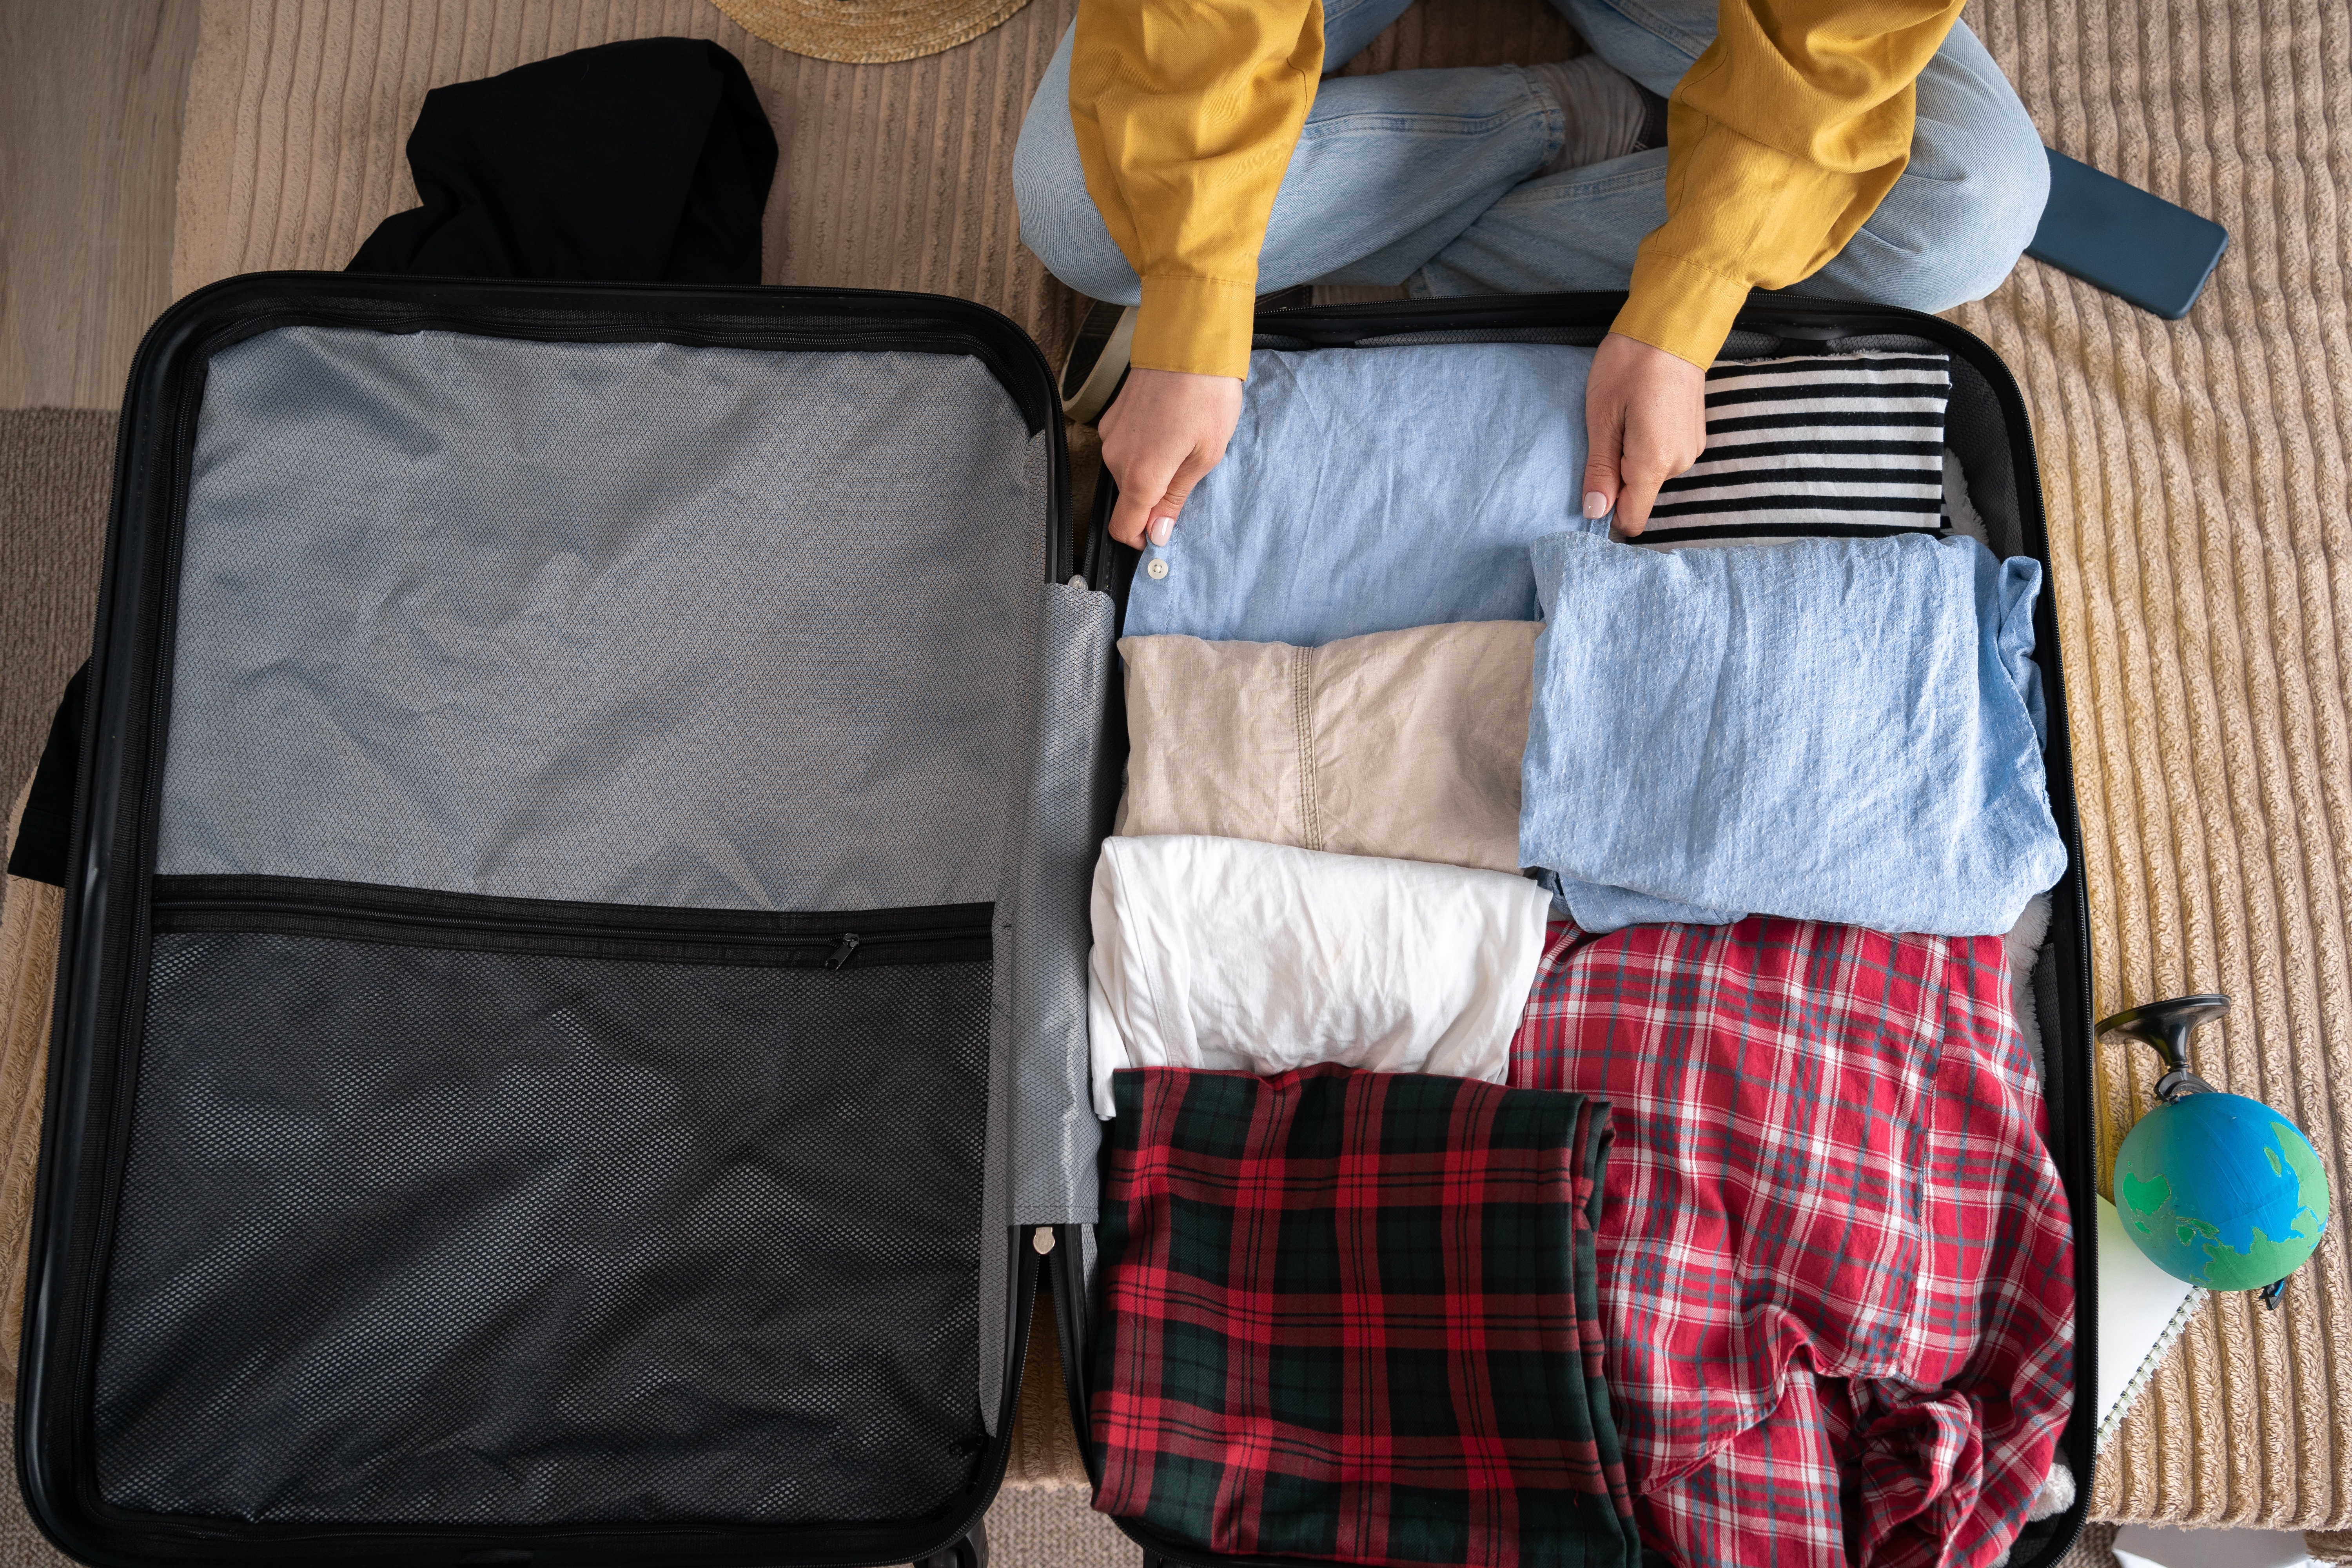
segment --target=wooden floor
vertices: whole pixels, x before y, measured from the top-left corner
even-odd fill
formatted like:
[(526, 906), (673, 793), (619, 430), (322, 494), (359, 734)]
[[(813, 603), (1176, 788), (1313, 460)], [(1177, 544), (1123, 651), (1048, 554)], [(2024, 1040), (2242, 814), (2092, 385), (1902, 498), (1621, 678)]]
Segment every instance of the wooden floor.
[(0, 408), (118, 406), (131, 358), (146, 327), (169, 301), (175, 178), (183, 104), (198, 32), (198, 0), (0, 0)]

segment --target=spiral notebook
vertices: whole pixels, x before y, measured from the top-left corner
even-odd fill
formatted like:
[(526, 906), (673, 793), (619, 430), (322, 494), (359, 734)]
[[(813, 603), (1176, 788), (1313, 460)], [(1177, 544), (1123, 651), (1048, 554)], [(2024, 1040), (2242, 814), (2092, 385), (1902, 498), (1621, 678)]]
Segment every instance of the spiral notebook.
[(2163, 1273), (2131, 1242), (2111, 1201), (2096, 1198), (2098, 1236), (2097, 1426), (2095, 1451), (2103, 1451), (2165, 1357), (2205, 1300), (2207, 1290)]

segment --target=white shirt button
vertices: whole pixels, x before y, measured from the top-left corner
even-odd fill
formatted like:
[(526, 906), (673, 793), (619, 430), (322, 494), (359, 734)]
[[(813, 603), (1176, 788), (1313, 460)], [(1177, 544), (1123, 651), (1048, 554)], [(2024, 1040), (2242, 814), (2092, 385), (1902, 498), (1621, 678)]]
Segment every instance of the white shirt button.
[(1164, 579), (1169, 574), (1170, 568), (1166, 558), (1154, 558), (1147, 564), (1146, 571), (1148, 576), (1155, 580)]

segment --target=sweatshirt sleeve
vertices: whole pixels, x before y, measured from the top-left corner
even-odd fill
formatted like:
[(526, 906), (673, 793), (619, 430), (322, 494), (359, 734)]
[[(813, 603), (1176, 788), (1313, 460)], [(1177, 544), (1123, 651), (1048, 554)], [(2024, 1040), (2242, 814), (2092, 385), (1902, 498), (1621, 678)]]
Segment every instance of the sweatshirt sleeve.
[(1071, 117), (1089, 195), (1143, 284), (1130, 363), (1141, 367), (1246, 377), (1260, 250), (1276, 195), (1314, 97), (1323, 60), (1320, 0), (1081, 0), (1076, 16), (1070, 80)]
[(1612, 329), (1704, 366), (1716, 356), (1750, 289), (1784, 287), (1811, 275), (1845, 247), (1906, 167), (1915, 119), (1916, 79), (1942, 43), (1961, 9), (1959, 0), (1719, 0), (1718, 34), (1671, 95), (1665, 221), (1639, 245), (1628, 300)]

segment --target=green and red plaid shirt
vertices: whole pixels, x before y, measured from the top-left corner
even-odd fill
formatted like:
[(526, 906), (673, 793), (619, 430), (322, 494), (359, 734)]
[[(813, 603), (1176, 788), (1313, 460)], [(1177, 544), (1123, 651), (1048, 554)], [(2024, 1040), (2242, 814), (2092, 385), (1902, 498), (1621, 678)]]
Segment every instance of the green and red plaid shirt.
[(1090, 1413), (1101, 1510), (1219, 1554), (1277, 1553), (1350, 1562), (1577, 1568), (1639, 1561), (1629, 1489), (1601, 1370), (1593, 1244), (1610, 1138), (1606, 1103), (1580, 1094), (1510, 1089), (1468, 1079), (1314, 1067), (1271, 1077), (1160, 1068), (1118, 1072), (1101, 1226), (1103, 1302)]

